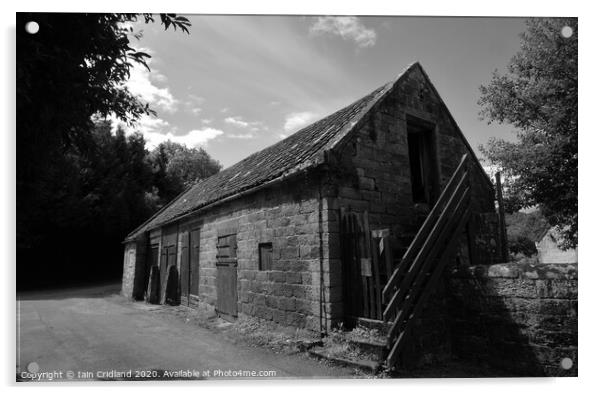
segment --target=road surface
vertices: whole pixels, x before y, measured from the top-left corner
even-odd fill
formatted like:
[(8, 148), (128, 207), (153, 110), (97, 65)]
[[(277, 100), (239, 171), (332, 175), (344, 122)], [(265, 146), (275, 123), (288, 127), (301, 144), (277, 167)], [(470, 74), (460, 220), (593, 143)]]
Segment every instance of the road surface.
[(153, 314), (148, 311), (149, 306), (142, 303), (130, 303), (117, 295), (118, 285), (101, 286), (57, 291), (19, 294), (17, 298), (17, 378), (25, 381), (72, 380), (103, 380), (153, 378), (186, 378), (191, 379), (245, 377), (263, 375), (272, 378), (297, 377), (347, 377), (353, 374), (351, 369), (331, 366), (301, 354), (288, 355), (276, 354), (268, 350), (232, 343), (219, 334), (165, 314)]

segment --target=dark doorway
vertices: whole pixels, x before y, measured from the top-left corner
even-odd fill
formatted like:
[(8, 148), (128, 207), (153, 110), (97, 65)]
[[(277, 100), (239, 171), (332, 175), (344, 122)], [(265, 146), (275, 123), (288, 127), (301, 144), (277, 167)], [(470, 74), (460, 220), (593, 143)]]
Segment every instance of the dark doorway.
[(408, 134), (407, 134), (412, 194), (414, 203), (425, 203), (432, 206), (435, 202), (439, 193), (439, 178), (434, 137), (434, 127), (423, 121), (413, 119), (408, 119), (407, 128)]
[(169, 269), (170, 265), (176, 265), (176, 245), (169, 246), (165, 247), (164, 246), (161, 256), (160, 270), (161, 296), (161, 301), (165, 300), (165, 294), (167, 286), (167, 281)]
[(156, 243), (150, 246), (149, 251), (148, 258), (146, 259), (144, 277), (144, 293), (148, 293), (149, 287), (150, 275), (152, 266), (155, 266), (159, 264), (159, 247)]

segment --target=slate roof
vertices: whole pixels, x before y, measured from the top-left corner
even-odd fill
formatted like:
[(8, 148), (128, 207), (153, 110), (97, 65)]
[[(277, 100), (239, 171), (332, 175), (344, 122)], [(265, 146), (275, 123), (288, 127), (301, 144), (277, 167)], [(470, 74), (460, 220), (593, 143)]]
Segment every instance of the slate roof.
[(182, 216), (208, 205), (279, 178), (283, 178), (322, 163), (324, 159), (324, 152), (332, 149), (337, 142), (351, 131), (355, 125), (391, 88), (395, 81), (386, 84), (348, 106), (304, 128), (275, 144), (255, 153), (226, 169), (193, 185), (143, 224), (128, 235), (125, 241), (134, 239), (144, 232), (168, 223)]

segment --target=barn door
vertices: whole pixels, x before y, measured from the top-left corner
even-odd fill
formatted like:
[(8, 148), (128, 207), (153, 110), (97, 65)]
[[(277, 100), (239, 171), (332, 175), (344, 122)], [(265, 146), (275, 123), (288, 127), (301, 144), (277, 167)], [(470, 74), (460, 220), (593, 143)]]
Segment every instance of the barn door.
[(383, 235), (377, 234), (378, 238), (374, 238), (368, 223), (368, 216), (366, 212), (362, 213), (349, 212), (341, 208), (341, 252), (343, 268), (344, 290), (344, 301), (345, 319), (347, 327), (353, 327), (357, 318), (382, 319), (382, 302), (381, 297), (382, 287), (386, 282), (387, 276), (390, 272), (390, 263), (385, 265), (384, 254), (379, 253), (380, 249), (378, 243)]
[(190, 232), (184, 233), (182, 237), (182, 246), (180, 268), (180, 285), (181, 299), (183, 304), (190, 305), (192, 304), (190, 298), (191, 295), (198, 296), (199, 280), (199, 255), (200, 233), (199, 228)]
[(200, 230), (196, 229), (190, 233), (189, 242), (189, 247), (190, 257), (189, 261), (190, 269), (189, 295), (198, 296), (199, 288), (199, 268), (200, 262), (199, 258), (200, 238)]
[(168, 271), (167, 269), (168, 265), (167, 266), (168, 252), (169, 247), (163, 247), (161, 253), (159, 270), (160, 284), (160, 300), (163, 300), (166, 287)]
[(182, 235), (181, 244), (180, 269), (180, 291), (181, 299), (182, 303), (188, 305), (189, 301), (188, 302), (190, 287), (190, 270), (189, 247), (189, 233), (185, 231)]
[(234, 319), (237, 315), (237, 269), (236, 246), (236, 234), (218, 236), (216, 268), (217, 266), (217, 302), (216, 310), (219, 315), (227, 319)]

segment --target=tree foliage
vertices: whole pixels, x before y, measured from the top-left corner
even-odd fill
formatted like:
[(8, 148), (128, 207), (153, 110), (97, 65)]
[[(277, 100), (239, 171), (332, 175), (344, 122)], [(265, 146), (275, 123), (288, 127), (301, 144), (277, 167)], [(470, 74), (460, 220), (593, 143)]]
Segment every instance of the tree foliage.
[[(481, 95), (479, 103), (482, 107), (481, 115), (490, 122), (508, 123), (517, 129), (517, 142), (493, 139), (481, 149), (489, 161), (502, 169), (511, 210), (533, 206), (538, 206), (549, 223), (560, 228), (565, 239), (565, 247), (575, 246), (577, 242), (577, 42), (578, 31), (576, 18), (536, 18), (527, 20), (527, 30), (521, 36), (521, 50), (511, 59), (506, 75), (495, 72), (489, 85), (480, 87)], [(567, 26), (573, 30), (569, 38), (562, 35), (562, 29)]]
[[(157, 17), (164, 28), (189, 32), (190, 22), (184, 17), (173, 14), (131, 14), (17, 13), (16, 99), (17, 125), (16, 145), (17, 149), (17, 225), (18, 285), (22, 286), (34, 276), (50, 282), (55, 280), (102, 273), (114, 277), (120, 270), (121, 241), (127, 232), (144, 220), (159, 205), (154, 199), (156, 178), (141, 134), (127, 136), (120, 130), (112, 134), (108, 123), (94, 124), (95, 116), (113, 115), (132, 126), (143, 114), (153, 114), (153, 109), (130, 92), (126, 85), (132, 67), (137, 64), (146, 67), (150, 55), (135, 48), (132, 42), (142, 36), (132, 28), (135, 22), (153, 23)], [(28, 34), (24, 28), (28, 21), (36, 21), (40, 27), (37, 34)]]
[(509, 249), (511, 253), (516, 254), (521, 253), (526, 256), (532, 256), (537, 253), (536, 244), (551, 226), (539, 210), (536, 210), (529, 213), (521, 212), (515, 212), (511, 214), (506, 214), (506, 221)]
[(155, 177), (155, 184), (158, 189), (158, 194), (161, 196), (159, 204), (165, 204), (173, 199), (185, 189), (198, 181), (218, 172), (221, 168), (221, 164), (212, 158), (201, 148), (191, 148), (169, 141), (160, 144), (152, 151), (149, 154), (149, 158)]

